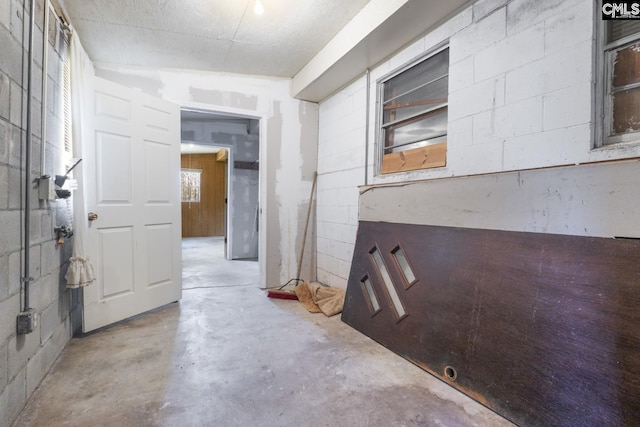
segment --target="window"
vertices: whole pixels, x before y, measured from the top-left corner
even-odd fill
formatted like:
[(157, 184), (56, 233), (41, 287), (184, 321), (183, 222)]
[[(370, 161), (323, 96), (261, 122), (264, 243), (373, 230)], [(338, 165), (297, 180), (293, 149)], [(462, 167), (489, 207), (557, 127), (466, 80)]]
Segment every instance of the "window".
[(63, 62), (63, 110), (64, 132), (64, 143), (65, 151), (69, 153), (73, 153), (72, 128), (72, 118), (71, 95), (71, 72), (70, 49), (70, 33), (66, 32), (61, 32), (61, 36), (63, 41), (63, 53), (64, 57)]
[(433, 53), (429, 57), (393, 73), (378, 82), (378, 121), (379, 125), (378, 144), (380, 150), (378, 165), (381, 174), (445, 166), (446, 161), (449, 49), (445, 47)]
[(202, 171), (195, 169), (181, 169), (181, 198), (182, 202), (200, 202), (200, 189), (201, 175)]
[(605, 22), (604, 58), (605, 62), (604, 133), (603, 145), (636, 141), (640, 141), (640, 20), (612, 20)]

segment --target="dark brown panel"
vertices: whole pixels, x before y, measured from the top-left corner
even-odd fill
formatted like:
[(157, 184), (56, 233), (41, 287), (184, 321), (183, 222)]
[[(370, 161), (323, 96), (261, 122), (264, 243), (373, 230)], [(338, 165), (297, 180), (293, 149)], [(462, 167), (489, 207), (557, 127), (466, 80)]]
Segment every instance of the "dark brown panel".
[[(345, 322), (517, 424), (529, 426), (613, 425), (620, 426), (638, 425), (640, 416), (640, 241), (370, 222), (361, 222), (358, 235), (342, 318)], [(399, 322), (379, 274), (371, 260), (370, 251), (379, 247), (407, 315)], [(417, 279), (407, 288), (399, 264), (392, 254), (400, 246)], [(362, 280), (369, 277), (381, 308), (374, 316)]]
[(216, 154), (181, 155), (181, 168), (202, 169), (201, 182), (201, 201), (197, 203), (182, 202), (182, 237), (190, 237), (224, 236), (225, 199), (226, 193), (225, 185), (226, 177), (226, 163), (217, 161)]
[(259, 170), (259, 163), (255, 162), (238, 161), (234, 161), (234, 168), (237, 169), (258, 170)]

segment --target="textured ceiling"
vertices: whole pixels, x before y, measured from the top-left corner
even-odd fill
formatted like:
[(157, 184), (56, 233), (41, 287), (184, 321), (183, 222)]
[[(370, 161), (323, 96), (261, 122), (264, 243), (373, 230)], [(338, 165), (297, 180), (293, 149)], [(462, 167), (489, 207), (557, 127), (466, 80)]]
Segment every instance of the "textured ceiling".
[(317, 53), (367, 4), (370, 0), (262, 0), (265, 11), (260, 17), (253, 12), (255, 0), (63, 0), (62, 2), (92, 61), (149, 67), (190, 69), (284, 77), (292, 77)]

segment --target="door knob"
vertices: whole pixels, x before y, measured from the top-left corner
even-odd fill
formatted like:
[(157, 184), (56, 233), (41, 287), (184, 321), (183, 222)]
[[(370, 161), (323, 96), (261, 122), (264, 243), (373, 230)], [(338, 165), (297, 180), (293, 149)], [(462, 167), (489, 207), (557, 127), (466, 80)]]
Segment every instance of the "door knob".
[(88, 215), (88, 220), (90, 221), (94, 221), (98, 219), (98, 214), (91, 212), (89, 212)]

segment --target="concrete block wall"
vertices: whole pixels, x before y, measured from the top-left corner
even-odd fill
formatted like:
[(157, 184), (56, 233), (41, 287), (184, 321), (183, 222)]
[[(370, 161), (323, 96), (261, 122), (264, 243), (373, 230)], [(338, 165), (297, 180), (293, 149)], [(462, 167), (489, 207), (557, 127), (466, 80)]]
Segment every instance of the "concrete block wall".
[[(320, 103), (318, 159), (321, 176), (318, 191), (318, 277), (334, 285), (345, 286), (352, 255), (352, 240), (357, 224), (356, 205), (358, 197), (357, 186), (363, 184), (366, 164), (368, 184), (382, 184), (475, 175), (640, 157), (640, 145), (624, 145), (594, 148), (594, 103), (599, 101), (593, 90), (595, 24), (598, 11), (592, 0), (479, 0), (371, 70), (371, 84), (367, 89), (364, 77)], [(450, 50), (449, 87), (448, 147), (446, 167), (396, 174), (376, 175), (374, 166), (376, 125), (376, 80), (426, 53), (447, 42)], [(365, 130), (366, 90), (370, 93), (370, 126)], [(364, 160), (367, 131), (369, 135), (368, 160)]]
[(358, 196), (358, 186), (364, 184), (366, 109), (366, 79), (364, 76), (320, 105), (320, 116), (318, 158), (318, 183), (316, 204), (317, 224), (317, 280), (332, 286), (346, 288), (355, 241), (357, 228)]
[[(51, 367), (70, 338), (78, 317), (78, 296), (66, 290), (63, 277), (71, 250), (71, 242), (61, 246), (56, 245), (53, 229), (55, 225), (68, 225), (70, 221), (67, 201), (42, 202), (38, 200), (37, 193), (32, 193), (30, 221), (31, 233), (30, 250), (30, 274), (35, 280), (31, 283), (30, 305), (39, 315), (38, 326), (32, 334), (16, 336), (16, 318), (22, 307), (21, 278), (23, 274), (23, 206), (25, 135), (26, 117), (27, 55), (29, 14), (21, 0), (7, 0), (0, 3), (0, 164), (0, 294), (0, 426), (8, 426)], [(70, 159), (64, 148), (62, 96), (62, 66), (64, 53), (58, 21), (51, 18), (50, 26), (52, 38), (48, 48), (47, 130), (45, 150), (45, 173), (51, 175), (64, 173), (64, 168)], [(33, 137), (31, 169), (34, 179), (40, 175), (41, 165), (42, 124), (41, 113), (43, 25), (44, 21), (43, 0), (36, 1), (35, 60), (33, 67)]]

